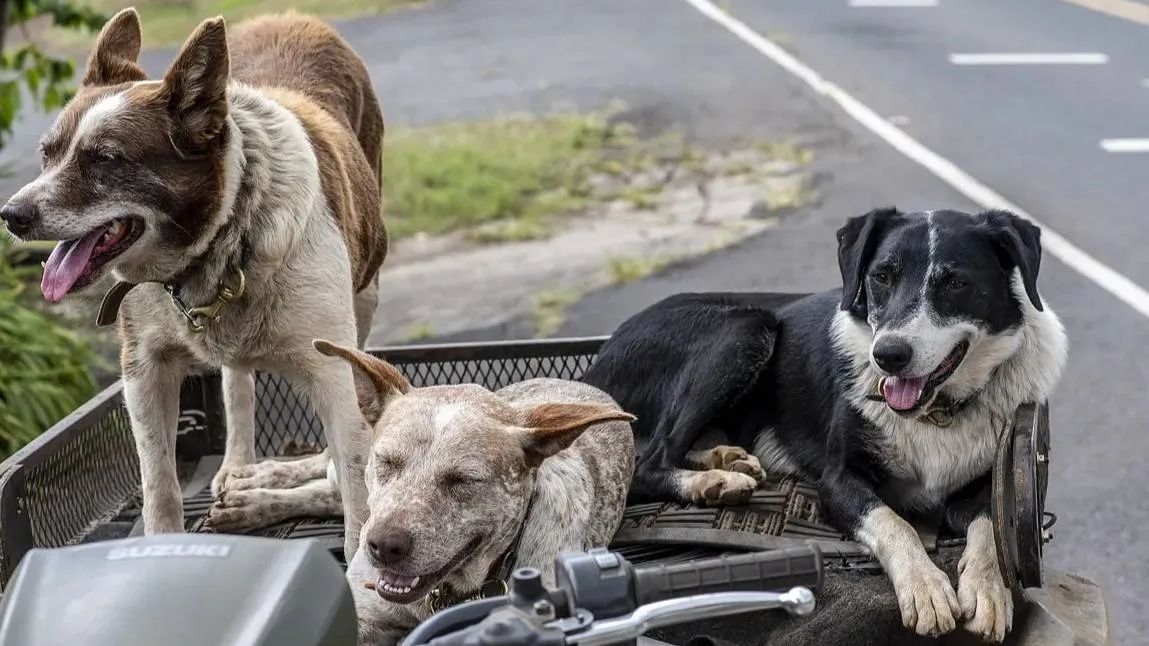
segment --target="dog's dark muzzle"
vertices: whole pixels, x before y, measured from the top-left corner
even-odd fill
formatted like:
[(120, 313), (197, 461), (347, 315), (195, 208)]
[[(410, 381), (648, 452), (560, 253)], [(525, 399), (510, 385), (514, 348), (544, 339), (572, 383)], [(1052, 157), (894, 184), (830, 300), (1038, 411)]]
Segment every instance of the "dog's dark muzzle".
[(0, 218), (11, 233), (15, 236), (22, 239), (29, 235), (40, 221), (41, 217), (39, 207), (33, 202), (24, 200), (10, 201), (0, 208)]

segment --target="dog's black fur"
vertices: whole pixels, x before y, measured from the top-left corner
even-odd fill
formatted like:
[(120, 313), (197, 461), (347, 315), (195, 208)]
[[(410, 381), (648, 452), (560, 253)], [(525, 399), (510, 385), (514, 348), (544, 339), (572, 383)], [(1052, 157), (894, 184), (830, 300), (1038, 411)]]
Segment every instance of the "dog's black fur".
[[(905, 478), (894, 476), (890, 456), (879, 441), (882, 434), (847, 395), (855, 383), (854, 363), (833, 346), (832, 329), (837, 311), (844, 310), (856, 321), (881, 326), (906, 320), (921, 304), (922, 286), (930, 256), (926, 217), (890, 208), (850, 219), (838, 232), (843, 288), (813, 294), (745, 293), (683, 293), (666, 298), (625, 321), (606, 343), (582, 380), (607, 392), (639, 419), (633, 424), (638, 444), (638, 460), (631, 500), (690, 500), (683, 491), (681, 466), (703, 432), (720, 429), (731, 443), (751, 451), (762, 429), (772, 429), (778, 445), (801, 472), (819, 484), (825, 510), (843, 531), (852, 532), (863, 515), (882, 501), (901, 513), (930, 507), (897, 495)], [(1033, 308), (1043, 310), (1036, 285), (1040, 256), (1039, 230), (1030, 223), (1004, 211), (971, 215), (936, 211), (931, 215), (939, 234), (934, 260), (947, 268), (927, 297), (940, 317), (974, 322), (992, 336), (1023, 325), (1023, 309), (1011, 291), (1011, 274), (1018, 268)], [(958, 533), (988, 505), (988, 463), (977, 478), (950, 492), (949, 525)]]

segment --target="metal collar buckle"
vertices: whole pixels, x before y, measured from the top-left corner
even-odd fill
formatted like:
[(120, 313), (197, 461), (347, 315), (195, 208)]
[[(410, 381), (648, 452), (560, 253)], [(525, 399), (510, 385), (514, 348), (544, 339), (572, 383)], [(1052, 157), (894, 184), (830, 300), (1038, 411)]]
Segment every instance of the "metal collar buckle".
[(454, 595), (445, 587), (436, 587), (426, 596), (424, 602), (427, 609), (433, 614), (452, 606), (466, 602), (506, 595), (510, 591), (506, 581), (499, 579), (490, 579), (482, 584), (478, 590), (469, 595)]
[(245, 276), (242, 269), (236, 268), (236, 284), (234, 288), (226, 285), (222, 285), (215, 301), (208, 305), (190, 308), (185, 305), (176, 293), (176, 285), (169, 283), (164, 283), (164, 288), (169, 294), (178, 311), (184, 316), (189, 330), (195, 334), (202, 333), (208, 324), (218, 321), (226, 304), (234, 301), (241, 297), (245, 290)]

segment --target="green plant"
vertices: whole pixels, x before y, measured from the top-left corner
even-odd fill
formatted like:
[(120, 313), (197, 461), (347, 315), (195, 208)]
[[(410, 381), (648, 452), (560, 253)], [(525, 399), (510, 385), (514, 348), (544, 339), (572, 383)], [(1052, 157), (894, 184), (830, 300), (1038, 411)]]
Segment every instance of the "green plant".
[[(54, 26), (72, 31), (97, 32), (109, 17), (100, 12), (65, 0), (0, 0), (0, 147), (7, 143), (22, 105), (22, 90), (26, 90), (38, 107), (47, 111), (56, 110), (68, 101), (73, 93), (70, 83), (75, 73), (75, 63), (69, 58), (52, 56), (43, 51), (31, 36), (28, 27), (29, 23), (46, 19)], [(24, 41), (9, 48), (4, 37), (12, 29), (19, 29)]]
[[(13, 249), (6, 233), (0, 233), (0, 453), (6, 456), (67, 415), (95, 393), (96, 385), (90, 368), (97, 360), (89, 344), (53, 319), (51, 315), (36, 309), (24, 294), (24, 284), (36, 281), (36, 267), (16, 266), (12, 261)], [(28, 30), (29, 23), (45, 21), (54, 26), (75, 31), (97, 31), (108, 18), (97, 11), (62, 0), (0, 0), (0, 147), (8, 143), (27, 94), (37, 108), (47, 111), (58, 109), (71, 98), (75, 66), (70, 59), (52, 56), (40, 49)], [(18, 29), (23, 41), (16, 44), (6, 43), (4, 38), (14, 29)]]
[(33, 267), (16, 267), (10, 262), (11, 246), (5, 235), (0, 235), (0, 454), (6, 456), (40, 434), (94, 395), (97, 387), (91, 369), (97, 358), (86, 341), (53, 320), (51, 316), (35, 309), (25, 302), (23, 291), (25, 285), (36, 273)]

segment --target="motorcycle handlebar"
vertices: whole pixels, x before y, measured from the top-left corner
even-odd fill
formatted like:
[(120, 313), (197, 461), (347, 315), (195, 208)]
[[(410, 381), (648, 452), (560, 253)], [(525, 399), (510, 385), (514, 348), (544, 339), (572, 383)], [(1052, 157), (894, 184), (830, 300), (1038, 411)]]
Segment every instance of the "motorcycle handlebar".
[(776, 590), (782, 591), (797, 587), (806, 587), (816, 592), (821, 587), (823, 574), (820, 549), (814, 544), (804, 547), (722, 556), (714, 558), (672, 565), (659, 565), (636, 568), (634, 572), (636, 601), (641, 606), (664, 600), (699, 594), (722, 592)]
[[(454, 646), (466, 643), (529, 643), (592, 646), (628, 642), (652, 628), (758, 610), (782, 608), (795, 615), (806, 615), (814, 609), (814, 591), (820, 589), (823, 583), (822, 554), (815, 543), (801, 547), (723, 556), (686, 563), (635, 568), (621, 555), (600, 549), (586, 553), (561, 555), (556, 561), (557, 590), (543, 590), (537, 570), (518, 570), (512, 577), (511, 594), (449, 608), (430, 618), (403, 640), (403, 646)], [(528, 612), (507, 621), (504, 606), (525, 607), (546, 596), (571, 613), (583, 613), (593, 622), (564, 637), (560, 624), (533, 617)], [(488, 642), (490, 628), (501, 636), (494, 642)], [(503, 613), (495, 622), (493, 626), (485, 615)], [(532, 591), (528, 600), (515, 587), (521, 583), (523, 592)], [(544, 641), (528, 638), (533, 634)]]

